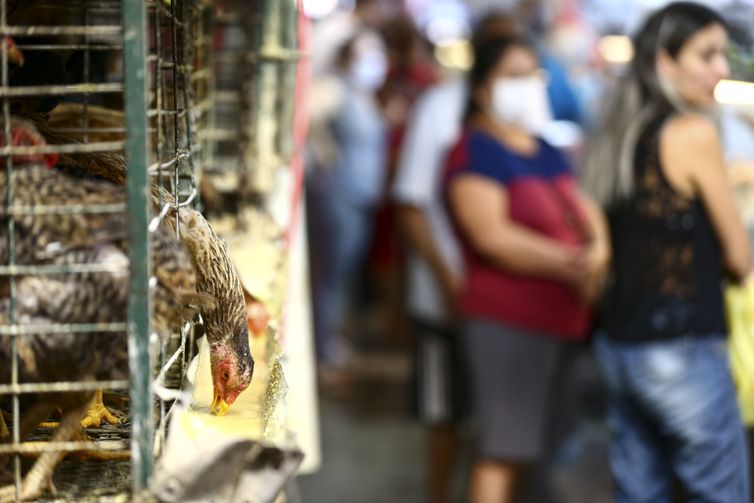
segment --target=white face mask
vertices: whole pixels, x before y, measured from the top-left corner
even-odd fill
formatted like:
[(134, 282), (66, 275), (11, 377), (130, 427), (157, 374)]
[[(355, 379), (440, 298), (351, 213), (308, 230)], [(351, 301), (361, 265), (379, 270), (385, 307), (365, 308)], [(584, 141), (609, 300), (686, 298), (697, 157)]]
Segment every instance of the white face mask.
[(353, 81), (360, 88), (371, 91), (379, 89), (385, 81), (387, 73), (387, 63), (385, 55), (381, 51), (375, 50), (370, 50), (359, 53), (351, 65), (350, 70), (350, 74)]
[(492, 116), (501, 123), (518, 126), (533, 134), (540, 134), (548, 123), (552, 121), (552, 115), (547, 94), (546, 83), (541, 79), (535, 76), (530, 77), (508, 78), (497, 79), (493, 84), (492, 93)]

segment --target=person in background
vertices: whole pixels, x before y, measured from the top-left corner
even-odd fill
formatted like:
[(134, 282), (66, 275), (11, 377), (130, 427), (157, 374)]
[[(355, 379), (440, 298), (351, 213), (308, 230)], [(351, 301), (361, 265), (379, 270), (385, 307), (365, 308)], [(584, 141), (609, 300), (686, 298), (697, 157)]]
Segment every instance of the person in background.
[(469, 495), (471, 503), (510, 502), (518, 471), (543, 460), (549, 454), (564, 398), (559, 388), (561, 367), (573, 343), (585, 339), (591, 323), (590, 305), (598, 294), (609, 259), (606, 224), (600, 210), (581, 194), (565, 157), (537, 134), (550, 117), (545, 84), (535, 49), (522, 38), (510, 37), (483, 41), (476, 50), (475, 61), (469, 75), (469, 92), (464, 131), (449, 156), (444, 178), (446, 199), (463, 252), (465, 275), (456, 306), (462, 318), (462, 339), (470, 377), (477, 437)]
[(385, 184), (376, 217), (375, 228), (368, 259), (370, 284), (374, 292), (374, 310), (379, 331), (395, 345), (405, 342), (406, 335), (405, 300), (403, 292), (405, 285), (404, 259), (398, 233), (394, 203), (389, 193), (395, 177), (398, 157), (405, 134), (409, 113), (417, 97), (438, 80), (437, 70), (428, 50), (429, 44), (421, 35), (410, 16), (403, 14), (384, 23), (382, 33), (386, 43), (389, 67), (385, 83), (379, 90), (377, 95), (388, 124), (387, 157)]
[(321, 379), (342, 382), (344, 364), (349, 355), (342, 332), (354, 281), (365, 257), (373, 226), (374, 215), (384, 182), (386, 129), (375, 94), (384, 81), (387, 65), (382, 45), (375, 40), (370, 31), (355, 28), (351, 32), (352, 36), (338, 49), (333, 79), (339, 99), (320, 125), (335, 146), (334, 155), (325, 162), (323, 156), (311, 155), (306, 177), (308, 227), (310, 247), (314, 328), (317, 354)]
[(585, 165), (585, 186), (607, 210), (613, 251), (612, 277), (603, 302), (601, 328), (595, 340), (595, 350), (608, 386), (608, 417), (612, 435), (610, 453), (617, 503), (671, 501), (672, 480), (679, 480), (689, 501), (748, 503), (750, 498), (745, 438), (728, 363), (722, 285), (725, 275), (733, 282), (743, 282), (752, 269), (750, 244), (733, 200), (718, 132), (709, 112), (715, 106), (714, 89), (719, 80), (728, 77), (726, 25), (719, 15), (705, 6), (678, 1), (650, 15), (633, 39), (634, 57), (616, 92)]
[(338, 53), (346, 39), (351, 37), (357, 29), (361, 34), (377, 39), (377, 29), (384, 22), (385, 14), (381, 0), (356, 0), (353, 4), (353, 11), (337, 10), (326, 17), (314, 23), (311, 35), (311, 52), (309, 59), (314, 79), (324, 74), (330, 73), (337, 64)]
[[(459, 451), (459, 423), (468, 411), (466, 379), (455, 326), (455, 299), (461, 283), (461, 257), (441, 198), (440, 185), (445, 156), (460, 132), (466, 93), (466, 79), (456, 78), (435, 86), (421, 96), (412, 110), (397, 161), (397, 168), (391, 194), (396, 206), (396, 214), (408, 244), (406, 269), (408, 282), (407, 307), (411, 320), (414, 343), (414, 381), (415, 409), (420, 419), (429, 426), (429, 450), (427, 458), (430, 502), (439, 503), (450, 502), (455, 460)], [(485, 38), (515, 34), (518, 29), (512, 18), (494, 12), (480, 21), (472, 37), (472, 46), (476, 46)]]
[(584, 116), (581, 103), (578, 97), (573, 84), (562, 62), (557, 59), (548, 51), (544, 45), (548, 32), (552, 27), (551, 17), (553, 9), (559, 3), (543, 0), (521, 0), (515, 3), (514, 14), (522, 21), (529, 31), (536, 46), (541, 67), (548, 74), (548, 84), (547, 91), (554, 120), (571, 122), (575, 124), (584, 125)]

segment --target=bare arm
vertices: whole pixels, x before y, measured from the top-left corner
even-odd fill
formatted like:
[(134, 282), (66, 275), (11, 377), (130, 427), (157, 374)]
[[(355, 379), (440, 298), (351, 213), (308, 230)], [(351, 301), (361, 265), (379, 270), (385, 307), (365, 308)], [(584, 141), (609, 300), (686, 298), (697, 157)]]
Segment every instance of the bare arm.
[(742, 281), (750, 272), (752, 268), (750, 243), (734, 201), (730, 182), (726, 171), (718, 132), (713, 124), (700, 116), (687, 115), (674, 118), (665, 128), (661, 140), (661, 152), (666, 169), (670, 172), (682, 170), (689, 179), (694, 193), (701, 197), (720, 243), (726, 268), (736, 281)]
[(581, 249), (564, 245), (554, 240), (541, 235), (514, 222), (508, 216), (507, 191), (498, 185), (482, 177), (474, 175), (461, 175), (452, 181), (449, 190), (449, 196), (451, 208), (460, 228), (477, 252), (499, 267), (512, 272), (562, 281), (573, 286), (580, 284), (586, 275), (580, 264)]
[(397, 207), (399, 221), (403, 231), (411, 247), (429, 266), (439, 284), (443, 287), (447, 300), (451, 303), (457, 292), (460, 281), (456, 274), (446, 262), (440, 252), (431, 230), (430, 224), (424, 211), (421, 207), (404, 203)]

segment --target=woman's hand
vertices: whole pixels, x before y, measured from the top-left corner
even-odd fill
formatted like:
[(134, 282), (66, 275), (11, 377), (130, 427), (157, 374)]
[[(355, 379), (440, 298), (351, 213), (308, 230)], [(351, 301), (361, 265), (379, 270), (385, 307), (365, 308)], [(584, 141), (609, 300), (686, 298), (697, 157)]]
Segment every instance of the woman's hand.
[(553, 246), (555, 255), (552, 265), (556, 279), (564, 283), (575, 292), (579, 292), (588, 279), (590, 269), (589, 265), (590, 261), (585, 247), (575, 246), (566, 246), (558, 244)]
[(592, 305), (597, 301), (601, 293), (607, 274), (609, 262), (609, 252), (606, 246), (598, 243), (594, 243), (583, 247), (575, 248), (565, 248), (562, 253), (562, 257), (559, 262), (560, 278), (585, 304)]
[(608, 247), (600, 242), (595, 242), (584, 249), (582, 257), (584, 261), (584, 266), (587, 271), (585, 280), (577, 291), (578, 296), (587, 304), (592, 305), (597, 302), (603, 290), (605, 282), (608, 272), (610, 256)]

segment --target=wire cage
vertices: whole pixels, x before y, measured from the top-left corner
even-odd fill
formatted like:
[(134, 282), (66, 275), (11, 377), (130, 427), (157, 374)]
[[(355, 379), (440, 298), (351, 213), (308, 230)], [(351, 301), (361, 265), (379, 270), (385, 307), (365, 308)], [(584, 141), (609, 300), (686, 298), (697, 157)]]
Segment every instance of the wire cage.
[[(155, 455), (159, 456), (172, 404), (181, 394), (193, 348), (194, 329), (201, 330), (200, 318), (182, 319), (166, 334), (154, 335), (152, 322), (158, 310), (154, 248), (166, 230), (179, 239), (184, 230), (175, 215), (179, 208), (201, 207), (203, 172), (215, 174), (236, 170), (236, 191), (270, 195), (279, 168), (286, 165), (292, 153), (293, 98), (296, 79), (296, 2), (223, 0), (0, 0), (0, 275), (0, 431), (0, 501), (24, 498), (31, 479), (45, 483), (45, 466), (54, 468), (55, 497), (72, 500), (120, 496), (135, 498), (147, 490)], [(102, 389), (109, 405), (125, 420), (119, 423), (87, 428), (84, 440), (78, 437), (80, 402)], [(59, 459), (73, 451), (107, 460)], [(45, 494), (47, 487), (39, 486), (33, 497)]]
[[(289, 166), (293, 150), (293, 111), (299, 53), (297, 49), (297, 4), (295, 0), (279, 2), (264, 0), (223, 0), (216, 3), (212, 31), (213, 55), (210, 63), (214, 70), (214, 88), (209, 88), (211, 108), (206, 127), (201, 134), (203, 173), (207, 180), (201, 184), (203, 203), (210, 215), (231, 214), (241, 218), (245, 207), (262, 207), (269, 196), (276, 192), (278, 169)], [(249, 223), (240, 218), (241, 227)]]
[[(151, 232), (176, 209), (183, 207), (196, 207), (199, 201), (199, 191), (201, 144), (197, 141), (198, 131), (205, 127), (208, 109), (207, 92), (212, 86), (213, 78), (208, 66), (209, 53), (208, 36), (211, 19), (211, 2), (201, 0), (193, 1), (174, 0), (170, 2), (147, 2), (148, 29), (147, 66), (151, 77), (147, 116), (150, 127), (152, 152), (148, 172), (153, 178), (157, 187), (159, 212), (150, 223)], [(193, 356), (195, 320), (187, 320), (182, 330), (160, 339), (159, 365), (155, 366), (158, 414), (156, 452), (158, 456), (165, 439), (169, 409), (185, 384), (187, 365)], [(175, 232), (178, 238), (182, 232), (180, 219), (173, 219)]]
[[(0, 488), (0, 500), (24, 497), (24, 478), (38, 468), (30, 454), (52, 456), (70, 451), (109, 452), (110, 462), (65, 460), (53, 477), (60, 498), (76, 499), (144, 491), (151, 473), (155, 430), (163, 434), (169, 408), (182, 384), (191, 350), (192, 319), (178, 325), (169, 337), (150, 337), (151, 294), (156, 280), (151, 271), (150, 243), (170, 219), (171, 210), (197, 204), (199, 174), (197, 128), (206, 127), (207, 105), (196, 104), (195, 95), (206, 97), (213, 84), (209, 65), (211, 13), (210, 2), (195, 0), (95, 1), (85, 0), (0, 0), (0, 36), (4, 40), (0, 54), (0, 180), (2, 184), (0, 251), (0, 358), (0, 395), (7, 435), (0, 428)], [(41, 423), (30, 437), (22, 438), (24, 421), (38, 405), (42, 409), (61, 393), (89, 393), (104, 389), (125, 418), (122, 423), (86, 429), (87, 439), (64, 438), (65, 408), (58, 426)], [(91, 305), (67, 306), (66, 317), (49, 307), (44, 316), (29, 316), (28, 298), (18, 297), (33, 283), (50, 293), (50, 285), (101, 286), (109, 282), (124, 288), (128, 296), (89, 298), (90, 304), (102, 305), (97, 316), (87, 314)], [(113, 230), (112, 222), (125, 222), (118, 243), (127, 262), (72, 253), (52, 249), (47, 229), (86, 227), (100, 221), (99, 234)], [(116, 377), (102, 379), (85, 372), (68, 371), (67, 378), (48, 379), (44, 368), (30, 371), (30, 363), (52, 368), (62, 359), (73, 362), (82, 355), (98, 360), (99, 375)], [(46, 163), (51, 177), (59, 171), (68, 177), (48, 199), (43, 172), (28, 167)], [(108, 182), (111, 201), (93, 189), (94, 197), (80, 198), (80, 187)], [(51, 341), (57, 338), (66, 343), (59, 352), (35, 353), (34, 341)], [(127, 362), (124, 375), (117, 375), (107, 357)], [(116, 356), (101, 351), (104, 339), (122, 351)], [(38, 193), (26, 178), (32, 173), (42, 177)], [(181, 235), (180, 221), (174, 219), (169, 231)], [(158, 399), (152, 399), (152, 380), (161, 392)], [(78, 242), (69, 249), (93, 251)], [(32, 130), (31, 136), (19, 135), (24, 126)], [(109, 303), (115, 311), (103, 319)], [(150, 346), (159, 348), (150, 360)]]
[(255, 51), (248, 56), (254, 67), (252, 102), (256, 104), (250, 123), (251, 130), (249, 147), (245, 155), (248, 165), (253, 166), (254, 175), (249, 181), (256, 191), (269, 192), (275, 181), (275, 173), (281, 166), (289, 166), (293, 150), (293, 138), (294, 100), (298, 63), (301, 56), (298, 50), (297, 24), (298, 10), (296, 0), (287, 0), (280, 2), (273, 0), (263, 0), (259, 2), (259, 14), (256, 20), (256, 30)]
[(216, 3), (215, 14), (211, 28), (212, 60), (207, 62), (214, 76), (214, 87), (206, 89), (211, 112), (207, 115), (209, 127), (205, 128), (201, 140), (206, 146), (203, 157), (205, 174), (216, 175), (239, 169), (240, 154), (248, 140), (246, 126), (250, 107), (248, 89), (250, 82), (250, 67), (243, 64), (250, 40), (249, 29), (255, 6), (247, 4), (243, 9), (244, 3), (237, 0), (225, 0)]
[[(250, 74), (247, 99), (251, 105), (249, 119), (246, 123), (246, 140), (241, 151), (243, 175), (239, 180), (239, 192), (257, 205), (256, 225), (267, 229), (261, 233), (266, 240), (277, 242), (279, 256), (268, 286), (268, 306), (272, 320), (282, 320), (285, 308), (288, 278), (290, 234), (296, 223), (303, 179), (303, 165), (294, 161), (301, 152), (296, 152), (294, 144), (295, 118), (294, 110), (296, 101), (301, 99), (299, 73), (302, 54), (299, 49), (298, 19), (301, 14), (297, 0), (256, 0), (256, 15), (248, 20), (252, 51), (245, 56)], [(278, 330), (275, 338), (280, 342), (283, 330)]]
[[(200, 182), (200, 197), (202, 207), (210, 217), (239, 216), (239, 210), (247, 198), (237, 190), (243, 184), (238, 181), (247, 175), (243, 163), (243, 153), (249, 144), (251, 105), (252, 66), (248, 60), (254, 24), (258, 10), (255, 2), (247, 2), (240, 0), (219, 0), (213, 3), (211, 15), (205, 17), (204, 36), (195, 37), (195, 70), (192, 89), (197, 99), (196, 120), (200, 125), (198, 139), (198, 158), (202, 165), (202, 178)], [(237, 219), (236, 223), (241, 224), (243, 219)]]
[[(265, 0), (220, 0), (215, 2), (211, 25), (213, 51), (207, 61), (213, 67), (214, 81), (212, 86), (201, 86), (209, 93), (210, 113), (196, 116), (205, 121), (199, 133), (202, 169), (200, 184), (201, 205), (223, 236), (250, 249), (255, 239), (280, 246), (281, 260), (251, 280), (265, 293), (265, 302), (273, 320), (279, 320), (287, 281), (285, 239), (294, 209), (290, 202), (299, 198), (296, 187), (301, 185), (301, 174), (292, 169), (294, 116), (298, 71), (302, 57), (298, 49), (298, 18), (300, 14), (296, 0), (275, 1)], [(249, 253), (240, 253), (239, 266), (243, 275), (254, 275), (247, 263)], [(259, 280), (261, 276), (272, 278), (269, 282)]]

